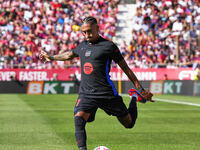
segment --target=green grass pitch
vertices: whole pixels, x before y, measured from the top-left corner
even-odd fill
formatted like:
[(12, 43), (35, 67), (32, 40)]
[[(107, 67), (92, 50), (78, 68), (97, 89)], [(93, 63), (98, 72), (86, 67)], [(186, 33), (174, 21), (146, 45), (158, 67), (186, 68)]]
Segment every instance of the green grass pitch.
[[(119, 123), (115, 117), (109, 116), (101, 110), (98, 110), (95, 121), (86, 126), (88, 141), (88, 150), (93, 150), (96, 146), (103, 145), (108, 147), (112, 150), (200, 150), (200, 107), (183, 104), (176, 104), (163, 102), (157, 101), (159, 102), (142, 104), (138, 103), (138, 108), (139, 114), (137, 122), (133, 129), (126, 129)], [(73, 109), (78, 95), (34, 95), (12, 94), (0, 94), (0, 150), (78, 150), (75, 141), (74, 132)], [(154, 96), (160, 98), (179, 101), (190, 102), (200, 104), (200, 97), (179, 96), (167, 95)], [(129, 97), (123, 96), (125, 102), (128, 106)]]

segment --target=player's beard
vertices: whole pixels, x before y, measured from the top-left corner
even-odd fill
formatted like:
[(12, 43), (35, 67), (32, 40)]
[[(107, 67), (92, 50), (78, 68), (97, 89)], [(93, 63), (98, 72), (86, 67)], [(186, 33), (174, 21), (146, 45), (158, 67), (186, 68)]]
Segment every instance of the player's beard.
[(86, 39), (89, 43), (93, 43), (94, 41), (94, 39), (92, 38), (88, 38)]
[(96, 38), (96, 36), (92, 37), (87, 37), (86, 40), (90, 43), (94, 43), (98, 40), (99, 36), (99, 34)]

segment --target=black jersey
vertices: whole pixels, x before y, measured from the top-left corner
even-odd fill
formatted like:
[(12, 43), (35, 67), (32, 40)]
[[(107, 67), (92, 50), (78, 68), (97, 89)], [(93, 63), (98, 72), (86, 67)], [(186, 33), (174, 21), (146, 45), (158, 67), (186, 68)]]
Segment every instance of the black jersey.
[(110, 73), (110, 68), (112, 60), (113, 60), (117, 63), (123, 59), (123, 58), (117, 46), (112, 42), (101, 37), (100, 36), (96, 43), (91, 44), (86, 41), (81, 42), (74, 50), (73, 48), (73, 52), (77, 57), (79, 56), (80, 57), (81, 65), (81, 82), (79, 92), (79, 94), (84, 94), (82, 95), (91, 97), (95, 96), (99, 96), (102, 97), (109, 96), (118, 95), (118, 93), (113, 84), (110, 78), (109, 71)]

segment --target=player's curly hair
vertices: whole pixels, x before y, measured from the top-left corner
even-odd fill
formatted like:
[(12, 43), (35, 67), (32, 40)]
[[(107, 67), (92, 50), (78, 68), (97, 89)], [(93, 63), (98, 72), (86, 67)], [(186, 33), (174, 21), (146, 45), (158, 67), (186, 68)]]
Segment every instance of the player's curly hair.
[(91, 24), (89, 25), (97, 24), (97, 22), (96, 18), (95, 18), (91, 16), (87, 16), (89, 17), (85, 17), (82, 21), (83, 25), (85, 23), (89, 24), (87, 23)]

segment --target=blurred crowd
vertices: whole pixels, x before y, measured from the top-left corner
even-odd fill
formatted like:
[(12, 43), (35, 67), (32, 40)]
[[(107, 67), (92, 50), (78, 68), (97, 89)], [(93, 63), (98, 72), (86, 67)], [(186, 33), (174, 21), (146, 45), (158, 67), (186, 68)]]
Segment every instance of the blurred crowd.
[(51, 54), (56, 54), (64, 52), (77, 46), (83, 39), (82, 33), (80, 31), (81, 20), (85, 17), (90, 15), (96, 17), (99, 22), (101, 34), (107, 39), (111, 39), (115, 34), (115, 27), (118, 0), (87, 0), (89, 1), (81, 0), (0, 0), (0, 69), (5, 68), (34, 68), (38, 69), (43, 68), (52, 68), (75, 67), (79, 65), (77, 60), (63, 62), (57, 61), (45, 64), (38, 59), (39, 51), (44, 50)]
[(147, 68), (151, 67), (155, 68), (160, 67), (174, 68), (175, 67), (195, 67), (198, 62), (200, 66), (200, 2), (197, 0), (137, 0), (137, 9), (136, 14), (133, 18), (133, 24), (132, 39), (130, 43), (124, 42), (121, 46), (121, 50), (129, 64), (133, 67)]
[[(55, 61), (45, 64), (37, 58), (41, 50), (44, 50), (50, 54), (55, 54), (62, 53), (77, 46), (84, 38), (80, 30), (81, 20), (85, 17), (90, 15), (96, 17), (99, 23), (101, 35), (108, 39), (112, 39), (115, 35), (116, 29), (116, 15), (118, 12), (118, 4), (120, 0), (39, 0), (0, 0), (0, 69), (7, 68), (33, 68), (37, 69), (46, 68), (53, 68), (76, 67), (80, 65), (78, 60), (69, 61), (63, 62), (59, 61)], [(133, 26), (132, 39), (130, 43), (125, 42), (119, 46), (122, 53), (131, 67), (149, 68), (166, 67), (192, 67), (197, 66), (200, 61), (200, 4), (198, 0), (137, 0), (137, 10), (132, 22)], [(177, 54), (177, 49), (179, 50)]]

